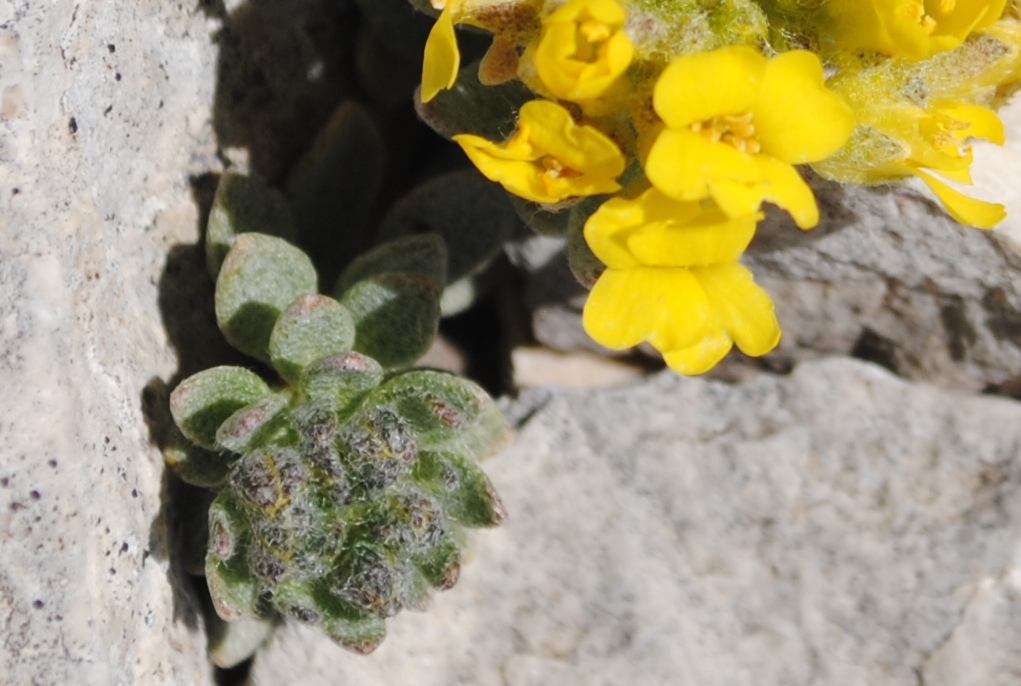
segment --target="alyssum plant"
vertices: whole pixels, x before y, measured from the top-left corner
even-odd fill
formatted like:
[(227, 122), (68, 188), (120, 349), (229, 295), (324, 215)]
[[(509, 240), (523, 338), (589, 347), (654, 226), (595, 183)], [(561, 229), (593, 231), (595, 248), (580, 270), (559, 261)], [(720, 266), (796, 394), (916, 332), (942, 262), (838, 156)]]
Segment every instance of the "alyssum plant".
[(477, 384), (447, 372), (408, 368), (429, 346), (437, 330), (448, 260), (443, 239), (433, 234), (406, 236), (383, 244), (354, 260), (340, 275), (330, 296), (318, 293), (318, 275), (307, 255), (282, 237), (246, 231), (254, 225), (287, 235), (289, 208), (280, 195), (250, 178), (228, 174), (222, 178), (207, 232), (208, 267), (216, 275), (215, 308), (219, 327), (232, 345), (276, 371), (270, 381), (245, 368), (224, 366), (207, 369), (184, 380), (171, 394), (171, 413), (184, 438), (166, 452), (168, 462), (184, 481), (218, 491), (209, 509), (205, 575), (215, 609), (231, 630), (212, 645), (215, 662), (231, 666), (251, 654), (281, 616), (316, 625), (343, 646), (360, 653), (370, 653), (385, 637), (385, 620), (404, 608), (424, 609), (433, 589), (449, 589), (457, 580), (467, 528), (497, 525), (504, 516), (503, 505), (477, 462), (507, 439), (508, 426), (489, 396)]

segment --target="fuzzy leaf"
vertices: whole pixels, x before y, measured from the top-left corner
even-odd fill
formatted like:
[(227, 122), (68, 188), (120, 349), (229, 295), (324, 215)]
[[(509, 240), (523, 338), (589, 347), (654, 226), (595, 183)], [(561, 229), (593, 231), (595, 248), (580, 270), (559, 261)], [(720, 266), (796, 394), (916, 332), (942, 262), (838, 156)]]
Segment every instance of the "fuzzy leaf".
[(230, 469), (237, 456), (203, 448), (186, 438), (175, 425), (163, 451), (165, 462), (181, 480), (189, 484), (203, 488), (218, 488), (225, 483)]
[(444, 504), (446, 513), (456, 521), (469, 527), (496, 526), (506, 518), (506, 509), (487, 476), (472, 459), (452, 452), (422, 452), (413, 470), (413, 476), (424, 486), (430, 489)]
[(439, 285), (445, 284), (447, 276), (447, 250), (442, 238), (434, 233), (403, 236), (382, 244), (356, 258), (342, 273), (334, 289), (334, 293), (340, 296), (357, 282), (390, 273), (418, 274), (433, 280)]
[(215, 310), (218, 323), (227, 340), (236, 348), (251, 356), (269, 362), (269, 339), (274, 326), (281, 312), (299, 296), (315, 293), (317, 289), (317, 276), (310, 260), (302, 251), (281, 239), (261, 234), (250, 233), (238, 236), (226, 257), (217, 280), (215, 296)]
[(268, 638), (278, 622), (273, 619), (257, 617), (243, 617), (233, 622), (226, 622), (216, 618), (206, 624), (210, 658), (217, 667), (228, 669), (236, 666), (253, 655)]
[(281, 428), (278, 420), (282, 412), (291, 404), (291, 394), (286, 392), (269, 395), (235, 412), (221, 424), (216, 433), (216, 442), (219, 447), (240, 455), (260, 445)]
[(232, 172), (225, 172), (220, 178), (208, 220), (206, 235), (206, 250), (207, 266), (211, 275), (215, 279), (226, 255), (238, 234), (255, 232), (292, 240), (294, 236), (294, 221), (289, 207), (281, 192), (274, 188), (269, 188), (261, 179)]
[(442, 237), (447, 247), (447, 269), (446, 282), (451, 283), (477, 270), (500, 252), (504, 243), (521, 233), (521, 223), (506, 192), (483, 177), (474, 168), (455, 171), (433, 178), (417, 187), (393, 206), (381, 223), (380, 238), (393, 238), (425, 229)]
[(449, 534), (433, 549), (414, 558), (415, 565), (427, 582), (436, 588), (446, 590), (453, 587), (459, 579), (460, 569), (461, 549), (455, 537)]
[(305, 392), (313, 401), (322, 402), (337, 412), (342, 419), (357, 403), (383, 380), (384, 374), (382, 368), (376, 361), (361, 353), (350, 351), (319, 360), (311, 365), (306, 370), (304, 381)]
[(350, 312), (336, 300), (323, 295), (309, 294), (298, 298), (284, 310), (273, 329), (269, 341), (269, 351), (272, 363), (284, 379), (293, 384), (299, 383), (307, 366), (319, 359), (350, 350), (355, 338), (355, 325)]
[(380, 228), (380, 239), (410, 234), (424, 229), (441, 236), (447, 247), (447, 280), (441, 303), (444, 317), (456, 314), (470, 307), (478, 298), (486, 293), (493, 282), (491, 266), (502, 251), (503, 245), (521, 232), (523, 227), (511, 204), (509, 195), (498, 186), (488, 181), (473, 169), (465, 169), (442, 175), (422, 184), (399, 201), (384, 218)]
[(285, 193), (294, 212), (300, 244), (315, 258), (316, 264), (327, 283), (333, 281), (338, 269), (360, 251), (366, 243), (364, 235), (369, 214), (382, 182), (385, 159), (385, 147), (380, 133), (370, 112), (361, 105), (349, 101), (341, 104), (304, 155), (295, 166), (285, 185)]
[(440, 287), (432, 278), (417, 274), (387, 273), (357, 282), (343, 294), (340, 300), (353, 314), (357, 331), (354, 349), (372, 357), (386, 369), (410, 365), (427, 351), (437, 333), (440, 314)]
[(447, 442), (472, 425), (481, 413), (492, 401), (486, 392), (475, 383), (451, 373), (437, 370), (415, 369), (397, 375), (389, 379), (371, 394), (366, 403), (376, 406), (391, 406), (410, 423), (422, 446), (426, 448)]
[(221, 366), (205, 370), (185, 379), (170, 395), (170, 409), (175, 422), (185, 436), (197, 445), (212, 450), (217, 448), (216, 432), (222, 422), (238, 410), (270, 394), (270, 389), (259, 376), (243, 368), (227, 366)]
[(206, 554), (226, 563), (231, 561), (245, 549), (250, 533), (249, 524), (241, 506), (232, 492), (228, 491), (220, 494), (211, 504), (208, 511), (208, 541)]
[(329, 613), (323, 615), (322, 626), (327, 635), (345, 648), (361, 655), (367, 655), (373, 652), (382, 642), (386, 635), (385, 620), (368, 613), (351, 613), (347, 615)]
[(492, 454), (501, 447), (507, 444), (512, 436), (511, 428), (503, 413), (495, 403), (491, 403), (484, 408), (472, 425), (468, 427), (454, 439), (443, 445), (444, 448), (466, 455), (471, 455), (480, 460)]
[(602, 196), (597, 200), (587, 199), (571, 208), (567, 214), (569, 218), (566, 233), (566, 247), (569, 269), (581, 285), (589, 289), (593, 287), (598, 278), (605, 269), (604, 265), (594, 254), (584, 238), (584, 225), (589, 218), (603, 201)]
[(552, 209), (531, 201), (509, 194), (508, 198), (520, 219), (538, 235), (561, 237), (565, 236), (570, 218), (570, 209), (561, 207)]
[(229, 562), (224, 562), (209, 554), (206, 559), (206, 580), (215, 611), (221, 619), (231, 622), (247, 617), (259, 616), (259, 589), (257, 583), (240, 556)]
[(468, 133), (482, 136), (490, 140), (501, 141), (508, 137), (516, 127), (517, 112), (524, 103), (535, 97), (517, 78), (494, 87), (481, 84), (478, 77), (479, 62), (474, 62), (462, 68), (453, 88), (442, 91), (428, 103), (422, 103), (417, 93), (415, 103), (417, 115), (437, 133), (449, 139), (454, 135)]
[(318, 624), (322, 618), (322, 612), (316, 602), (312, 583), (286, 580), (275, 586), (273, 600), (275, 607), (288, 616), (308, 624)]

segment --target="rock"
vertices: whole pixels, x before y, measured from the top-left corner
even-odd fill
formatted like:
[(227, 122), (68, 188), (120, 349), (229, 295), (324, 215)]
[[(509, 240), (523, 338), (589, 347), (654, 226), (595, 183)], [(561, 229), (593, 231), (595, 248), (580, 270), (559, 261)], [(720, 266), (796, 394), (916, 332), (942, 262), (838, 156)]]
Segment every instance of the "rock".
[(566, 353), (539, 347), (521, 346), (512, 350), (511, 358), (514, 388), (553, 387), (586, 388), (607, 387), (636, 382), (648, 374), (648, 365), (643, 366), (587, 352), (574, 352)]
[[(230, 17), (219, 4), (155, 0), (33, 3), (0, 0), (0, 365), (5, 379), (0, 434), (0, 670), (6, 684), (212, 684), (198, 599), (175, 541), (183, 522), (172, 497), (183, 489), (167, 477), (158, 444), (167, 428), (166, 388), (193, 371), (231, 358), (212, 320), (211, 289), (198, 243), (203, 212), (222, 166), (218, 146), (270, 176), (300, 151), (338, 101), (345, 71), (321, 53), (324, 45), (335, 45), (348, 4), (326, 0), (304, 3), (299, 11), (287, 0), (246, 4)], [(264, 101), (271, 94), (300, 121), (286, 120)], [(261, 145), (256, 139), (274, 126), (291, 134)], [(307, 63), (317, 63), (321, 79), (305, 79)], [(282, 98), (282, 84), (292, 84), (301, 97)], [(259, 92), (242, 88), (261, 79)]]
[(0, 59), (3, 77), (3, 116), (0, 123), (0, 307), (5, 392), (0, 399), (4, 420), (0, 435), (0, 625), (0, 672), (10, 684), (212, 684), (201, 626), (201, 612), (178, 565), (170, 563), (163, 460), (147, 426), (150, 404), (178, 366), (162, 323), (159, 286), (171, 245), (197, 240), (198, 213), (188, 179), (217, 165), (211, 115), (217, 50), (209, 39), (215, 24), (193, 6), (158, 1), (82, 3), (62, 0), (39, 4), (0, 2)]
[(501, 528), (481, 533), (456, 589), (440, 595), (429, 613), (398, 616), (385, 643), (367, 659), (346, 653), (319, 634), (291, 624), (275, 636), (254, 663), (252, 679), (257, 686), (297, 682), (310, 686), (333, 684), (587, 684), (915, 686), (919, 684), (1014, 684), (1021, 665), (1016, 643), (1021, 627), (1017, 542), (1021, 526), (1021, 405), (1006, 399), (960, 395), (898, 379), (872, 364), (834, 359), (800, 364), (789, 377), (761, 375), (740, 384), (662, 374), (630, 387), (609, 390), (527, 391), (506, 410), (523, 422), (516, 443), (486, 465), (511, 514)]

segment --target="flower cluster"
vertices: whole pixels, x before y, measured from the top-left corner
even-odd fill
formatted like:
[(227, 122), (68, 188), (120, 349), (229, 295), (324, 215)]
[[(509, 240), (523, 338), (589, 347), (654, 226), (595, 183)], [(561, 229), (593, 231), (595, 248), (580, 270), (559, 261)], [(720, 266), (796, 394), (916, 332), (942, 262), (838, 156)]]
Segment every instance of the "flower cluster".
[(701, 373), (713, 367), (735, 345), (747, 355), (762, 356), (778, 344), (780, 332), (770, 299), (739, 262), (768, 203), (787, 211), (799, 228), (810, 229), (820, 221), (816, 199), (798, 167), (807, 164), (823, 177), (846, 183), (876, 184), (914, 177), (924, 182), (952, 217), (965, 224), (987, 229), (1005, 217), (1002, 205), (971, 198), (947, 183), (970, 184), (971, 138), (1003, 143), (1004, 129), (994, 110), (1021, 80), (1021, 12), (1018, 0), (588, 0), (430, 0), (440, 13), (426, 44), (420, 99), (424, 104), (456, 84), (461, 66), (456, 25), (468, 24), (493, 33), (492, 47), (479, 64), (478, 82), (493, 85), (517, 78), (533, 95), (518, 111), (516, 131), (499, 142), (468, 132), (453, 137), (482, 174), (521, 198), (555, 210), (600, 195), (582, 230), (589, 250), (606, 267), (594, 285), (582, 316), (586, 331), (599, 343), (618, 350), (648, 342), (681, 374)]

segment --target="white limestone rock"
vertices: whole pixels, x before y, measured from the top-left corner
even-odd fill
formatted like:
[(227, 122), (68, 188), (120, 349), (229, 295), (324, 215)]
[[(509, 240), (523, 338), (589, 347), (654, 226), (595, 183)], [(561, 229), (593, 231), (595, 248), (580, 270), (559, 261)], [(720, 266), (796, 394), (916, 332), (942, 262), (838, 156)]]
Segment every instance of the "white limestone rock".
[(341, 99), (353, 80), (350, 54), (353, 8), (345, 1), (236, 3), (165, 1), (0, 0), (0, 365), (5, 383), (0, 413), (0, 681), (15, 684), (208, 684), (213, 680), (201, 615), (176, 537), (183, 524), (170, 496), (181, 489), (167, 479), (158, 444), (168, 427), (166, 386), (201, 368), (233, 359), (213, 323), (210, 283), (199, 242), (201, 213), (226, 158), (272, 177), (286, 169)]
[(635, 684), (681, 686), (916, 686), (922, 673), (927, 684), (1010, 684), (1020, 671), (1021, 599), (1016, 591), (1021, 513), (1021, 406), (1011, 400), (951, 394), (927, 385), (904, 382), (867, 363), (837, 359), (803, 363), (789, 377), (760, 376), (737, 385), (665, 374), (631, 387), (609, 390), (529, 391), (508, 406), (509, 415), (524, 420), (515, 444), (485, 464), (510, 513), (502, 527), (478, 534), (474, 554), (455, 589), (439, 595), (429, 613), (398, 615), (384, 644), (369, 658), (346, 653), (317, 632), (289, 624), (255, 660), (252, 683), (453, 685)]

